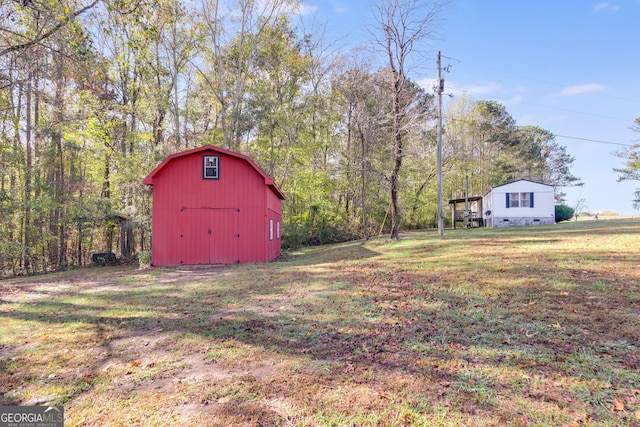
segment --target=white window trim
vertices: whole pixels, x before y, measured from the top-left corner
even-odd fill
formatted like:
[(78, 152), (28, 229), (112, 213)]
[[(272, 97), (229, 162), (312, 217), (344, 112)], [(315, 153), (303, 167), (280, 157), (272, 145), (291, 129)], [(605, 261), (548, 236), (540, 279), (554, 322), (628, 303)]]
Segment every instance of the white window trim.
[[(220, 163), (219, 156), (215, 155), (203, 155), (202, 171), (202, 175), (203, 179), (210, 180), (215, 180), (219, 179), (220, 172), (219, 169)], [(211, 169), (216, 172), (211, 176), (207, 174), (207, 169)]]

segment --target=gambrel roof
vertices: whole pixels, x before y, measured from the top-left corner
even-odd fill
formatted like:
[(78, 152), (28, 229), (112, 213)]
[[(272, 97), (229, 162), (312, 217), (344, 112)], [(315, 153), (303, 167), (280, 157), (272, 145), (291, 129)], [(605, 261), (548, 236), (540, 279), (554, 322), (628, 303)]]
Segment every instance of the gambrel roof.
[(247, 156), (234, 152), (210, 145), (206, 145), (197, 148), (170, 155), (163, 160), (142, 182), (146, 185), (153, 186), (154, 177), (170, 162), (175, 159), (205, 151), (212, 151), (246, 161), (258, 174), (264, 178), (264, 182), (276, 195), (279, 199), (284, 200), (285, 196), (275, 184), (271, 178), (251, 159)]

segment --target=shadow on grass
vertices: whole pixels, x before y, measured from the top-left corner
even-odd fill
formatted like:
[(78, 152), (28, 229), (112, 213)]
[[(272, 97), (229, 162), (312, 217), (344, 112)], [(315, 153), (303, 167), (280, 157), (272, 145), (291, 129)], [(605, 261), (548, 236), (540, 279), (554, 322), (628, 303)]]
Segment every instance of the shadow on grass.
[[(59, 380), (81, 383), (83, 377), (99, 378), (107, 361), (116, 358), (128, 364), (140, 357), (144, 343), (130, 348), (115, 345), (124, 339), (145, 341), (160, 329), (166, 334), (194, 336), (204, 342), (239, 342), (264, 352), (266, 358), (278, 355), (296, 359), (303, 365), (327, 363), (329, 374), (322, 377), (330, 386), (341, 387), (355, 381), (381, 381), (385, 378), (408, 377), (415, 383), (405, 392), (426, 393), (435, 401), (449, 402), (460, 409), (467, 402), (497, 414), (501, 422), (511, 422), (512, 413), (499, 407), (500, 398), (522, 395), (533, 377), (547, 377), (568, 387), (590, 381), (611, 386), (602, 399), (613, 398), (615, 391), (638, 383), (638, 277), (629, 273), (638, 262), (638, 253), (604, 253), (592, 247), (579, 253), (574, 260), (556, 246), (562, 241), (551, 226), (520, 239), (522, 231), (497, 232), (487, 231), (464, 235), (464, 244), (456, 245), (429, 237), (399, 244), (378, 241), (364, 245), (359, 242), (311, 249), (284, 262), (263, 265), (227, 267), (210, 270), (153, 269), (146, 271), (107, 269), (97, 271), (84, 281), (82, 275), (62, 275), (32, 284), (25, 279), (11, 283), (14, 290), (1, 306), (0, 321), (5, 325), (33, 326), (38, 332), (52, 330), (47, 340), (14, 330), (15, 341), (0, 348), (0, 391), (4, 405), (25, 403), (19, 396), (6, 395), (15, 387), (42, 380), (46, 363), (69, 347), (100, 349), (92, 359), (69, 358), (82, 367)], [(562, 397), (557, 387), (547, 386), (528, 394), (527, 399), (557, 403), (560, 413), (569, 406), (589, 412), (592, 419), (605, 419), (607, 407), (585, 409)], [(35, 352), (53, 350), (51, 357), (39, 359), (33, 369), (27, 368)], [(66, 332), (65, 343), (54, 343), (69, 328), (89, 335), (73, 343), (74, 332)], [(476, 247), (485, 248), (481, 256), (451, 256), (457, 251), (473, 254)], [(395, 250), (402, 251), (404, 263), (398, 263)], [(500, 254), (500, 260), (486, 250), (489, 246)], [(37, 298), (22, 300), (22, 291)], [(309, 377), (321, 375), (315, 370), (310, 370)], [(372, 380), (364, 373), (376, 373)], [(606, 268), (614, 262), (617, 269)], [(520, 250), (508, 250), (517, 244)]]

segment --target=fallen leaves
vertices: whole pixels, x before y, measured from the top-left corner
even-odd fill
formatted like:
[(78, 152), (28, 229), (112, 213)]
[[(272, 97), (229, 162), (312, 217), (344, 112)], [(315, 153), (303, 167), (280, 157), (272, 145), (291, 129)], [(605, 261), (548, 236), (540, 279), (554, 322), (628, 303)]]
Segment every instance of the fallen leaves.
[(619, 399), (618, 398), (614, 398), (612, 403), (611, 410), (614, 412), (620, 412), (625, 410), (625, 406), (623, 402)]
[(72, 423), (72, 427), (79, 427), (85, 424), (86, 422), (86, 420), (83, 416), (82, 418), (77, 421), (76, 421)]
[(383, 399), (391, 400), (391, 397), (383, 392), (382, 390), (378, 390), (377, 393), (380, 398)]
[(144, 365), (139, 361), (132, 361), (130, 366), (133, 367), (143, 367), (144, 369), (148, 369), (152, 368), (156, 366), (156, 362), (151, 362)]
[[(76, 387), (63, 393), (88, 390), (72, 398), (73, 422), (86, 415), (86, 425), (104, 425), (115, 422), (108, 408), (133, 395), (137, 405), (122, 406), (114, 416), (132, 418), (155, 408), (164, 408), (156, 423), (167, 423), (176, 413), (173, 424), (193, 425), (188, 417), (215, 414), (227, 425), (238, 425), (239, 408), (257, 423), (270, 424), (273, 414), (262, 420), (264, 398), (276, 402), (271, 406), (300, 424), (317, 425), (329, 406), (350, 419), (375, 411), (380, 425), (425, 425), (441, 416), (443, 426), (497, 424), (585, 426), (594, 424), (640, 426), (640, 394), (636, 379), (640, 361), (632, 321), (639, 305), (635, 265), (602, 263), (595, 248), (588, 248), (590, 279), (582, 280), (583, 257), (565, 260), (560, 250), (536, 253), (540, 260), (533, 263), (530, 251), (524, 254), (531, 267), (520, 277), (511, 277), (517, 262), (502, 270), (509, 274), (495, 275), (494, 253), (480, 261), (455, 248), (455, 259), (439, 258), (448, 247), (435, 243), (439, 250), (426, 256), (420, 267), (385, 259), (387, 246), (369, 258), (344, 261), (339, 268), (328, 269), (323, 263), (316, 273), (306, 273), (312, 264), (271, 264), (262, 268), (276, 268), (283, 285), (264, 294), (260, 288), (245, 298), (247, 289), (254, 289), (255, 270), (231, 269), (220, 275), (211, 275), (200, 285), (201, 273), (188, 274), (159, 270), (134, 277), (136, 286), (99, 300), (104, 308), (136, 322), (102, 322), (99, 329), (56, 326), (52, 321), (37, 328), (16, 328), (15, 339), (2, 336), (0, 382), (29, 394), (46, 387)], [(22, 385), (31, 366), (41, 367), (37, 383)], [(101, 290), (121, 287), (100, 277), (94, 280)], [(78, 291), (78, 298), (97, 298), (92, 287)], [(607, 282), (606, 293), (594, 293), (593, 281)], [(200, 402), (207, 410), (184, 409), (184, 402)], [(138, 315), (141, 305), (159, 313), (155, 316)], [(492, 234), (489, 242), (502, 245), (504, 236)], [(614, 280), (622, 269), (628, 275), (623, 282)], [(240, 284), (240, 288), (224, 286), (230, 281)], [(481, 254), (475, 244), (467, 252)], [(54, 372), (60, 376), (49, 380), (46, 375)], [(178, 319), (183, 312), (192, 313), (188, 318)], [(568, 277), (571, 270), (579, 273), (577, 278)], [(188, 286), (173, 287), (176, 280)], [(625, 284), (624, 294), (615, 290)], [(81, 306), (80, 299), (68, 307)], [(151, 298), (140, 289), (150, 289)]]
[(423, 359), (418, 359), (415, 363), (416, 366), (428, 366), (432, 364), (432, 363), (429, 359), (421, 358)]
[(517, 364), (520, 369), (524, 369), (526, 367), (532, 367), (537, 365), (538, 364), (534, 361), (526, 361), (522, 363)]

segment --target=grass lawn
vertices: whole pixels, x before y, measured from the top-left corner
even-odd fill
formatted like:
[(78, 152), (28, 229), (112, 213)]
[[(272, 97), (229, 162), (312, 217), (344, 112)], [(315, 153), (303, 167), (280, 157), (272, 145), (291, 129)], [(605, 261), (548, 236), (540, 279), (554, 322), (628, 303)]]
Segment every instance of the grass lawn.
[(534, 228), (447, 230), (443, 239), (432, 231), (404, 233), (399, 243), (385, 238), (300, 250), (284, 261), (267, 264), (173, 269), (95, 268), (0, 281), (0, 405), (64, 404), (66, 426), (640, 426), (640, 218), (601, 221), (582, 221)]

